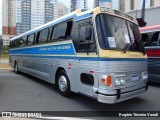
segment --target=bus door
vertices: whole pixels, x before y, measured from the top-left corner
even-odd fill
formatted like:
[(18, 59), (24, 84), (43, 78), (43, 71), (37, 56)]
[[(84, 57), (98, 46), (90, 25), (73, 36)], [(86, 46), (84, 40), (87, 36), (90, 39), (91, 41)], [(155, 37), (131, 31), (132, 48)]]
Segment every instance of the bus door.
[(96, 52), (96, 43), (94, 37), (94, 33), (92, 24), (89, 22), (82, 22), (78, 25), (79, 31), (78, 49), (77, 52), (78, 62), (78, 69), (77, 74), (79, 79), (78, 80), (77, 84), (78, 90), (79, 92), (90, 96), (90, 95), (93, 96), (93, 90), (95, 86), (98, 86), (98, 75), (96, 74), (97, 72), (97, 61), (95, 60), (96, 56), (98, 57), (97, 53)]

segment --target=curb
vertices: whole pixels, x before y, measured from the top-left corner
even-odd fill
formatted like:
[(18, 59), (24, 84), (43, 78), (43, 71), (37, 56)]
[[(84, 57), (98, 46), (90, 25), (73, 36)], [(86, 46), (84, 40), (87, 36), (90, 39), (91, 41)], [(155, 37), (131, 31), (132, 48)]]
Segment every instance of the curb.
[(0, 70), (13, 70), (13, 68), (0, 68)]

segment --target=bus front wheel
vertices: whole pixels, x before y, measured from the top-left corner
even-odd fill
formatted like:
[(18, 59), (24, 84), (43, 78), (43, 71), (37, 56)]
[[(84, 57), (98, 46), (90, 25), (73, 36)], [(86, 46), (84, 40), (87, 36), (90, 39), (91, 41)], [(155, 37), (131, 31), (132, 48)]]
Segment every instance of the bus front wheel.
[(65, 70), (61, 70), (58, 75), (58, 79), (57, 82), (58, 89), (61, 94), (61, 95), (66, 96), (66, 97), (71, 96), (70, 86), (69, 79)]

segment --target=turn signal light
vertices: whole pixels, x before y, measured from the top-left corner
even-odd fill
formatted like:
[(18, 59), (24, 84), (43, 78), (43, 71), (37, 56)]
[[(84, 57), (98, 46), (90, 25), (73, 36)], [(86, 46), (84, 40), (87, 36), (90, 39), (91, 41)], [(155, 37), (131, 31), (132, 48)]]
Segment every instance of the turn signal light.
[(112, 77), (110, 76), (104, 76), (101, 78), (101, 82), (104, 86), (104, 84), (108, 86), (110, 86), (112, 83)]
[(107, 86), (110, 86), (112, 82), (111, 80), (111, 76), (107, 76)]

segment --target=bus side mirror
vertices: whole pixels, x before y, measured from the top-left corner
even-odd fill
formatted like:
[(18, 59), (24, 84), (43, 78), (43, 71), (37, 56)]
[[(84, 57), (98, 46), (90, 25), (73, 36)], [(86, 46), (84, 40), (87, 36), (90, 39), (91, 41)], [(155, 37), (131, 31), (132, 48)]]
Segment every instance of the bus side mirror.
[(92, 31), (91, 27), (86, 27), (85, 30), (85, 40), (91, 40), (92, 32)]

